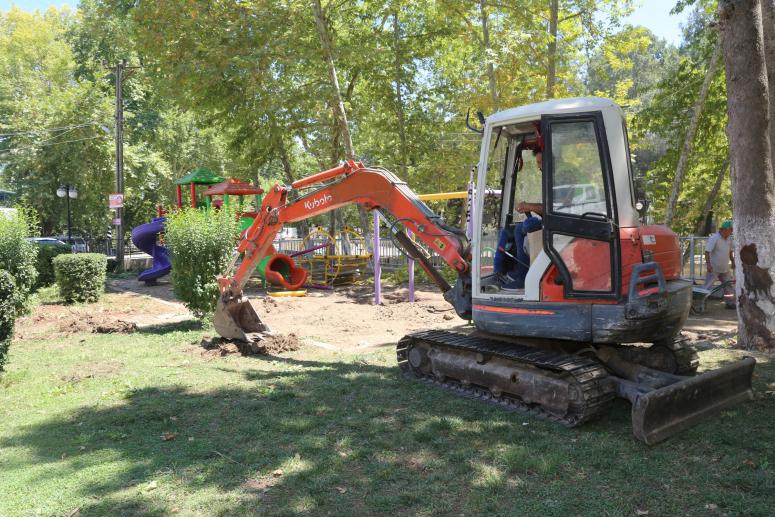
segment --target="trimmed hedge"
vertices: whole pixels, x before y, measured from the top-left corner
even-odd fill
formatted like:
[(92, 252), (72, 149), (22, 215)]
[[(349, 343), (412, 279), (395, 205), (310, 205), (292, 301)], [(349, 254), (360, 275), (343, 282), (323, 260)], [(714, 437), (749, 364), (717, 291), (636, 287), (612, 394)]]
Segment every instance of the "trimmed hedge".
[(15, 284), (11, 275), (6, 270), (0, 270), (0, 372), (2, 372), (7, 358), (8, 351), (13, 334), (15, 319), (14, 301), (15, 289)]
[(0, 269), (7, 271), (11, 276), (15, 285), (15, 289), (13, 297), (13, 305), (16, 317), (28, 311), (30, 294), (37, 278), (36, 262), (37, 252), (37, 246), (26, 239), (33, 233), (35, 217), (34, 212), (25, 208), (20, 208), (11, 216), (0, 215)]
[(172, 214), (165, 225), (165, 240), (169, 249), (172, 265), (171, 278), (175, 295), (198, 318), (203, 319), (214, 312), (219, 292), (216, 276), (224, 272), (230, 260), (239, 235), (238, 223), (234, 211), (225, 207), (218, 211), (189, 208)]
[(104, 291), (106, 277), (107, 259), (105, 255), (94, 253), (81, 253), (79, 254), (65, 254), (57, 256), (53, 260), (54, 271), (60, 294), (66, 302), (96, 302)]
[(71, 247), (66, 244), (59, 245), (57, 244), (46, 244), (44, 245), (38, 245), (37, 265), (36, 266), (38, 274), (36, 288), (47, 286), (54, 284), (56, 279), (53, 264), (53, 259), (59, 255), (72, 253)]

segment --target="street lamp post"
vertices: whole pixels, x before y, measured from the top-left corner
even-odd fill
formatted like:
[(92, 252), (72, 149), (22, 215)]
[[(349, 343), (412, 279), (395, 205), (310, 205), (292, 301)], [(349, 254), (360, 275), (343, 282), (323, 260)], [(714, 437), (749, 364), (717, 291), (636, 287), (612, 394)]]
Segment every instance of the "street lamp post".
[(72, 229), (71, 219), (71, 215), (70, 198), (74, 199), (77, 198), (77, 191), (75, 187), (69, 184), (65, 184), (57, 189), (56, 193), (58, 197), (66, 199), (67, 211), (67, 225), (68, 245), (72, 247), (73, 243), (72, 242), (71, 227)]

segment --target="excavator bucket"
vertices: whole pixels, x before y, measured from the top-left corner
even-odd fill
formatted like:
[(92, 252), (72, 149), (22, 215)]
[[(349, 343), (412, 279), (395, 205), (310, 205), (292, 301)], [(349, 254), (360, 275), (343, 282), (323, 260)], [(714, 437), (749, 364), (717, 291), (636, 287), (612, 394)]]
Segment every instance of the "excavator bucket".
[(224, 338), (244, 341), (248, 343), (258, 341), (271, 334), (269, 327), (263, 322), (255, 311), (247, 298), (241, 297), (231, 299), (226, 302), (219, 298), (216, 309), (213, 323), (218, 334)]
[(650, 445), (661, 441), (694, 425), (709, 415), (732, 408), (753, 398), (751, 383), (755, 360), (749, 356), (741, 360), (718, 369), (692, 377), (687, 377), (674, 383), (638, 396), (632, 405), (632, 418), (633, 432), (637, 438)]

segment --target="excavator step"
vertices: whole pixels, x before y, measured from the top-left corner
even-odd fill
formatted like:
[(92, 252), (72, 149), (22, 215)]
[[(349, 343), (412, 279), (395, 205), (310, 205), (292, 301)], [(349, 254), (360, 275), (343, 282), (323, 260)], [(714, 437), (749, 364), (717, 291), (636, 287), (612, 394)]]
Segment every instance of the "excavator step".
[(407, 335), (397, 345), (397, 358), (399, 366), (406, 376), (442, 388), (462, 397), (478, 399), (497, 406), (561, 424), (568, 427), (578, 426), (607, 412), (615, 396), (615, 388), (604, 367), (596, 361), (585, 357), (547, 351), (524, 345), (440, 330), (430, 330)]

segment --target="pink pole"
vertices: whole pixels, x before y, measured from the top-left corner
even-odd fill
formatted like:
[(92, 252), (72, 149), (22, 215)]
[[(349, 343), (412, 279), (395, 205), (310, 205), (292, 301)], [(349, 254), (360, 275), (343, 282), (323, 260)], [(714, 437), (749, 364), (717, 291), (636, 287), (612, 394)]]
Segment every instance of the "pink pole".
[(379, 214), (377, 210), (373, 210), (373, 231), (374, 235), (373, 240), (373, 250), (374, 272), (374, 283), (375, 289), (374, 298), (376, 306), (381, 304), (381, 276), (380, 253), (380, 229)]
[(310, 248), (289, 254), (291, 258), (313, 252), (319, 249), (326, 247), (330, 245), (330, 243), (325, 243), (320, 245)]
[(466, 222), (466, 236), (470, 241), (473, 237), (473, 212), (475, 208), (474, 205), (475, 201), (474, 196), (474, 186), (473, 182), (469, 182), (468, 186), (467, 207), (466, 211), (465, 211), (467, 219)]
[[(409, 302), (412, 303), (415, 301), (415, 284), (414, 286), (415, 277), (414, 260), (408, 257), (408, 276)], [(408, 237), (412, 237), (411, 231), (407, 229), (407, 233)]]

